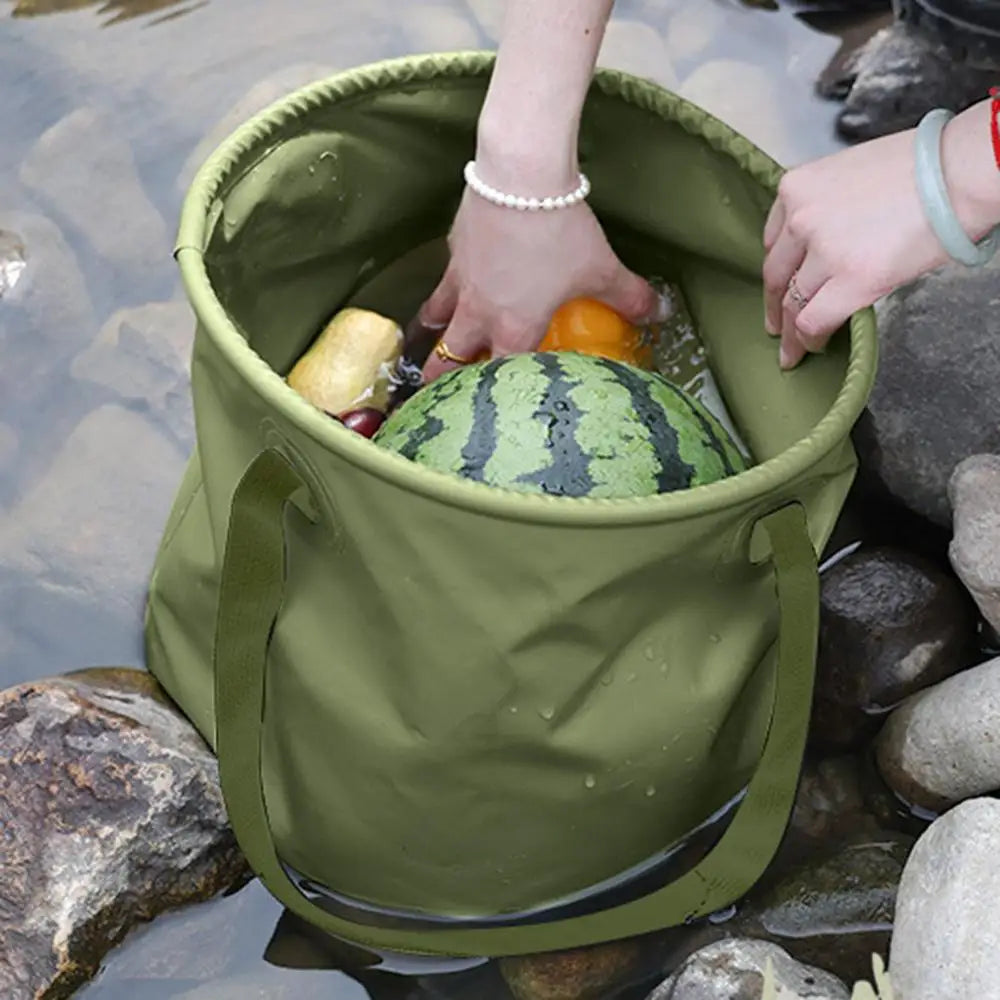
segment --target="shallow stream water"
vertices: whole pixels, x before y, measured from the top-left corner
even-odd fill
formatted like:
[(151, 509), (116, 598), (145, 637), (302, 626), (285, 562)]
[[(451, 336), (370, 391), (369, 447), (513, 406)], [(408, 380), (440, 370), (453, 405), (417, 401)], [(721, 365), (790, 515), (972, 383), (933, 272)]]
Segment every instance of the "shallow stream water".
[[(216, 143), (252, 112), (321, 75), (373, 60), (421, 51), (491, 47), (495, 44), (502, 0), (105, 0), (0, 0), (0, 686), (98, 664), (141, 665), (141, 604), (156, 545), (193, 437), (184, 373), (192, 329), (170, 250), (182, 197), (195, 168)], [(813, 96), (813, 83), (841, 46), (839, 34), (804, 23), (790, 8), (745, 7), (734, 0), (619, 0), (601, 62), (651, 77), (720, 115), (786, 165), (834, 151), (836, 107)], [(231, 898), (166, 917), (135, 934), (109, 958), (103, 975), (80, 993), (90, 1000), (225, 1000), (248, 997), (487, 997), (496, 979), (447, 979), (426, 984), (380, 976), (362, 983), (338, 972), (284, 971), (263, 958), (281, 910), (255, 885)], [(282, 963), (306, 961), (300, 951), (276, 948)]]

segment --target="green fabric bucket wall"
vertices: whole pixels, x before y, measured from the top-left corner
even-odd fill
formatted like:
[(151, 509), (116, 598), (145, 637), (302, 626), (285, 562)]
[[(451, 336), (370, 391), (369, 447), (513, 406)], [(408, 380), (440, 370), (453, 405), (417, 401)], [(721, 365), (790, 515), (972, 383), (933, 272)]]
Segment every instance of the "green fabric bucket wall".
[[(247, 123), (221, 145), (195, 178), (184, 207), (176, 253), (198, 324), (191, 369), (198, 444), (168, 523), (151, 581), (146, 630), (149, 667), (221, 755), (224, 787), (261, 785), (267, 833), (237, 831), (253, 859), (263, 837), (291, 869), (350, 900), (409, 914), (486, 918), (542, 907), (615, 876), (666, 849), (743, 790), (756, 772), (772, 722), (779, 613), (769, 553), (752, 551), (758, 520), (787, 504), (802, 507), (812, 556), (828, 539), (856, 469), (848, 435), (868, 396), (876, 363), (872, 312), (857, 314), (824, 354), (783, 375), (762, 325), (761, 234), (781, 168), (727, 126), (654, 84), (600, 71), (588, 99), (581, 135), (581, 165), (593, 180), (592, 204), (620, 255), (636, 270), (677, 280), (704, 339), (717, 381), (758, 464), (738, 477), (680, 493), (633, 500), (584, 500), (511, 494), (423, 469), (346, 431), (289, 390), (282, 378), (334, 311), (357, 302), (406, 322), (433, 286), (492, 63), (487, 53), (407, 58), (351, 71), (297, 92)], [(280, 605), (262, 640), (264, 703), (257, 720), (261, 775), (253, 758), (228, 764), (215, 673), (228, 649), (215, 650), (220, 583), (238, 591), (225, 555), (238, 483), (264, 451), (279, 456), (299, 484), (282, 516), (284, 568)], [(450, 938), (449, 949), (347, 922), (331, 926), (346, 937), (421, 951), (484, 952), (484, 940)], [(407, 254), (417, 267), (387, 279)], [(607, 927), (571, 940), (607, 938)], [(797, 667), (811, 684), (812, 658)], [(438, 253), (412, 252), (438, 240)]]

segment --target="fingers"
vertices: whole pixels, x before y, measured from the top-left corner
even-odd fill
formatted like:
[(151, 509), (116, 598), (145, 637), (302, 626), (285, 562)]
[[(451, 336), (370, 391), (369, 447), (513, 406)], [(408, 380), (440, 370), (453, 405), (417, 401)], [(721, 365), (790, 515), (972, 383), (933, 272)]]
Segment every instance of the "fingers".
[(630, 323), (640, 325), (652, 322), (664, 322), (672, 312), (671, 303), (657, 292), (648, 282), (623, 266), (616, 271), (612, 281), (599, 298)]
[(792, 367), (801, 360), (805, 352), (822, 350), (826, 342), (826, 338), (810, 340), (802, 337), (799, 325), (801, 314), (828, 279), (829, 275), (815, 252), (807, 254), (801, 266), (790, 278), (782, 302), (782, 313), (780, 329), (781, 341), (780, 361), (783, 368)]
[(765, 251), (770, 251), (784, 226), (786, 214), (782, 200), (778, 197), (772, 205), (765, 227), (763, 240)]
[(835, 278), (828, 281), (816, 292), (807, 305), (799, 314), (796, 326), (798, 339), (808, 351), (820, 350), (854, 313), (872, 304), (872, 297), (864, 294), (847, 283)]
[(806, 243), (792, 234), (788, 226), (784, 226), (781, 230), (765, 259), (763, 270), (763, 277), (765, 288), (765, 326), (769, 335), (776, 336), (781, 333), (783, 320), (783, 302), (793, 275), (801, 266), (806, 254)]
[(428, 383), (448, 371), (465, 364), (472, 363), (483, 350), (489, 347), (489, 339), (487, 331), (472, 312), (460, 302), (455, 309), (451, 322), (444, 331), (439, 342), (453, 358), (442, 357), (433, 350), (423, 368), (424, 383)]
[(451, 321), (458, 303), (460, 286), (457, 276), (453, 268), (449, 266), (435, 290), (420, 309), (418, 317), (420, 324), (429, 329), (445, 329)]

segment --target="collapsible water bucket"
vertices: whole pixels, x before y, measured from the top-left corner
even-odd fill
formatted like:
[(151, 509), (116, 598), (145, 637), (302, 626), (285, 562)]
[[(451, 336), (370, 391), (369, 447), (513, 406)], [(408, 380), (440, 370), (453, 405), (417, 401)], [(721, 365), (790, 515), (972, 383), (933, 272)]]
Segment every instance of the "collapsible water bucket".
[[(216, 750), (232, 825), (253, 868), (286, 907), (338, 937), (372, 948), (431, 954), (498, 955), (566, 948), (640, 933), (703, 916), (734, 901), (756, 881), (779, 843), (790, 815), (810, 711), (818, 611), (816, 557), (831, 533), (856, 467), (848, 433), (865, 404), (876, 362), (871, 311), (857, 314), (825, 353), (784, 374), (762, 325), (762, 228), (781, 171), (765, 154), (703, 111), (652, 84), (615, 72), (598, 72), (582, 119), (581, 164), (593, 181), (592, 204), (621, 258), (639, 273), (665, 275), (679, 285), (708, 352), (715, 379), (756, 462), (750, 470), (710, 485), (641, 499), (575, 499), (513, 493), (432, 471), (356, 436), (299, 397), (282, 378), (336, 309), (357, 299), (404, 324), (434, 285), (379, 281), (401, 257), (448, 232), (492, 63), (487, 54), (456, 54), (391, 61), (342, 74), (289, 96), (234, 132), (199, 171), (184, 205), (176, 257), (198, 322), (191, 372), (198, 441), (163, 538), (150, 587), (147, 626), (148, 665)], [(661, 885), (635, 882), (726, 807), (724, 830), (705, 856)]]

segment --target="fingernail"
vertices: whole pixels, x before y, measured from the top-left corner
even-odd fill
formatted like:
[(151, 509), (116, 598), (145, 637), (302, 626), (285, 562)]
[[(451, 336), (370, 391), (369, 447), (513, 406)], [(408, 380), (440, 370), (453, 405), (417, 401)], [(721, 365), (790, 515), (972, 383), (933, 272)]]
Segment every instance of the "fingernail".
[(787, 370), (794, 366), (793, 365), (790, 354), (784, 344), (782, 344), (779, 350), (779, 363), (782, 370)]
[(765, 317), (764, 323), (764, 327), (767, 334), (772, 337), (777, 335), (773, 325), (769, 317)]
[(435, 323), (428, 322), (424, 320), (421, 320), (421, 324), (427, 329), (433, 331), (445, 330), (447, 326), (447, 322)]

